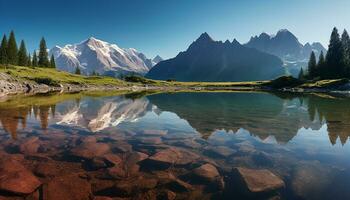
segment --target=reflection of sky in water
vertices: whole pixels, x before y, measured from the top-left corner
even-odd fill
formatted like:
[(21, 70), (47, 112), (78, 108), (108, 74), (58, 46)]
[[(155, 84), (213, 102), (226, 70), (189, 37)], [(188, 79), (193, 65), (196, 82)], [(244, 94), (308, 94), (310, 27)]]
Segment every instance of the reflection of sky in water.
[[(141, 138), (144, 130), (166, 130), (166, 136), (161, 136), (163, 144), (185, 147), (202, 154), (218, 162), (221, 167), (244, 166), (254, 168), (267, 168), (283, 176), (288, 176), (287, 182), (299, 181), (293, 179), (295, 174), (303, 174), (305, 169), (309, 175), (315, 167), (316, 173), (307, 177), (323, 176), (326, 181), (334, 168), (345, 170), (336, 172), (333, 178), (343, 185), (349, 184), (348, 176), (350, 172), (350, 145), (348, 141), (350, 127), (347, 123), (350, 119), (350, 110), (345, 106), (350, 105), (349, 100), (337, 99), (326, 99), (313, 97), (307, 98), (289, 98), (285, 99), (269, 94), (252, 94), (248, 93), (240, 94), (195, 94), (181, 93), (172, 95), (166, 94), (154, 95), (137, 99), (129, 99), (123, 96), (116, 96), (97, 98), (82, 98), (77, 101), (73, 99), (55, 103), (52, 107), (45, 106), (41, 109), (40, 105), (36, 105), (25, 112), (19, 111), (23, 108), (0, 108), (0, 133), (11, 132), (11, 136), (25, 134), (31, 130), (37, 134), (49, 134), (51, 130), (62, 130), (68, 134), (77, 130), (85, 134), (118, 134), (118, 131), (133, 132), (137, 134), (130, 134), (132, 138), (119, 137), (131, 141), (139, 141), (137, 137)], [(226, 157), (213, 156), (206, 152), (216, 147), (228, 147), (238, 153)], [(22, 129), (21, 120), (26, 119), (25, 123), (26, 127)], [(34, 108), (38, 110), (34, 117)], [(347, 176), (335, 176), (343, 173)], [(45, 129), (46, 122), (50, 125)], [(196, 146), (196, 142), (201, 144)]]

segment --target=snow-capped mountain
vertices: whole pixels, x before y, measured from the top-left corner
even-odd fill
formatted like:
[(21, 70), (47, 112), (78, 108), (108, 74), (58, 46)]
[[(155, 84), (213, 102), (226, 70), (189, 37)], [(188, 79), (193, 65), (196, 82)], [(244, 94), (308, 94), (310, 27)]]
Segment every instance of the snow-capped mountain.
[(78, 66), (82, 73), (88, 75), (94, 72), (105, 75), (116, 76), (123, 74), (127, 74), (134, 73), (142, 75), (146, 74), (156, 63), (155, 60), (149, 59), (142, 53), (132, 48), (121, 48), (116, 45), (91, 37), (90, 38), (80, 43), (71, 45), (71, 44), (66, 45), (63, 47), (56, 46), (49, 51), (49, 55), (53, 54), (56, 61), (56, 65), (58, 69), (70, 72), (74, 72)]
[(316, 55), (317, 59), (322, 50), (325, 56), (327, 50), (323, 47), (321, 43), (317, 42), (311, 43), (313, 44), (307, 43), (304, 45), (300, 43), (297, 37), (292, 33), (286, 29), (280, 29), (276, 34), (272, 35), (266, 33), (262, 33), (258, 36), (251, 37), (251, 39), (244, 45), (248, 47), (254, 48), (267, 53), (277, 56), (281, 58), (288, 70), (294, 75), (298, 73), (301, 67), (306, 67), (311, 53), (313, 50)]

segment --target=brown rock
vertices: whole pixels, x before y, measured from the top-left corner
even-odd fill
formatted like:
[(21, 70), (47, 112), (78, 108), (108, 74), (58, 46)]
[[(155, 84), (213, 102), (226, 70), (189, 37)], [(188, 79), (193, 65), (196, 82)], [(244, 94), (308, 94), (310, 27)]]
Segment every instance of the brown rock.
[(96, 196), (95, 195), (94, 200), (114, 200), (112, 198), (103, 196)]
[(41, 182), (28, 170), (20, 163), (18, 161), (10, 159), (2, 159), (0, 162), (0, 190), (1, 190), (17, 194), (29, 194), (35, 191), (41, 184)]
[(53, 179), (45, 185), (44, 184), (43, 193), (44, 199), (57, 200), (62, 200), (66, 199), (73, 200), (90, 200), (92, 197), (91, 186), (89, 182), (85, 179), (81, 178), (82, 177), (77, 174), (70, 174), (72, 175), (60, 176), (62, 177), (57, 177)]
[(39, 139), (38, 137), (32, 137), (28, 139), (21, 144), (20, 145), (20, 151), (25, 154), (33, 154), (37, 153), (38, 150), (40, 146)]
[(132, 165), (144, 160), (148, 158), (149, 156), (147, 154), (140, 152), (134, 152), (130, 154), (127, 157), (126, 161), (127, 165)]
[(166, 191), (161, 191), (158, 196), (158, 199), (165, 200), (175, 200), (176, 196), (176, 193), (173, 192), (169, 190), (164, 190)]
[(200, 157), (196, 154), (183, 149), (177, 148), (171, 147), (173, 148), (170, 148), (160, 151), (149, 158), (148, 160), (159, 163), (163, 164), (172, 165), (172, 164), (183, 165), (189, 164), (193, 162), (199, 158)]
[(122, 160), (118, 155), (110, 153), (108, 154), (107, 154), (103, 156), (105, 160), (106, 160), (111, 163), (115, 165), (120, 165), (122, 162)]
[(140, 139), (139, 137), (139, 142), (143, 143), (144, 144), (151, 145), (155, 145), (162, 144), (162, 139), (159, 137), (141, 137)]
[(80, 145), (72, 150), (72, 154), (75, 156), (81, 157), (87, 159), (91, 159), (98, 156), (102, 156), (110, 151), (110, 148), (108, 144), (102, 143), (85, 143), (81, 145)]
[(247, 191), (254, 194), (258, 193), (262, 193), (274, 191), (283, 188), (285, 185), (282, 179), (281, 179), (277, 176), (268, 170), (265, 169), (261, 170), (256, 170), (244, 168), (236, 168), (234, 169), (235, 173), (239, 176), (240, 180)]
[(217, 171), (216, 167), (210, 164), (205, 164), (193, 170), (194, 175), (195, 175), (201, 178), (211, 181), (215, 180), (216, 178), (220, 176), (219, 172)]
[(222, 146), (218, 146), (210, 148), (209, 153), (214, 153), (212, 154), (218, 155), (222, 157), (226, 157), (230, 156), (236, 152), (236, 151), (228, 147)]

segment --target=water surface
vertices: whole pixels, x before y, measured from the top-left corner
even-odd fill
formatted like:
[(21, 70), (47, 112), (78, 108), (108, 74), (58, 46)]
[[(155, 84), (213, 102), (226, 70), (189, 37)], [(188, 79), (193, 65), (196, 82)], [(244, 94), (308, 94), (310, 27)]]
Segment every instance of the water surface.
[[(19, 97), (0, 103), (0, 150), (7, 155), (22, 155), (25, 163), (45, 184), (62, 172), (53, 173), (40, 172), (40, 166), (49, 163), (54, 167), (60, 166), (67, 174), (82, 171), (89, 176), (93, 195), (131, 197), (135, 193), (121, 192), (119, 186), (113, 186), (125, 180), (131, 186), (135, 178), (158, 179), (162, 172), (174, 175), (177, 179), (190, 184), (193, 188), (189, 190), (172, 188), (159, 182), (152, 188), (133, 188), (137, 193), (170, 190), (177, 194), (178, 199), (229, 199), (237, 196), (234, 185), (230, 185), (230, 174), (233, 167), (244, 167), (252, 169), (268, 169), (282, 179), (286, 183), (286, 188), (276, 193), (283, 199), (350, 199), (350, 192), (347, 188), (350, 184), (350, 147), (349, 143), (350, 127), (350, 99), (336, 97), (313, 95), (294, 96), (296, 95), (239, 92), (241, 93), (192, 93), (156, 94), (144, 96), (136, 94), (103, 96), (75, 94), (44, 95), (32, 97)], [(147, 167), (139, 157), (132, 157), (136, 153), (140, 153), (144, 156), (151, 156), (160, 151), (173, 147), (185, 150), (199, 156), (195, 163), (184, 166), (173, 166), (155, 169)], [(224, 185), (214, 186), (204, 181), (193, 181), (189, 175), (192, 169), (203, 163), (210, 163), (217, 167)], [(123, 170), (114, 174), (110, 172), (114, 165), (98, 162), (107, 155), (116, 155), (123, 160)], [(103, 148), (107, 149), (103, 152), (95, 152)]]

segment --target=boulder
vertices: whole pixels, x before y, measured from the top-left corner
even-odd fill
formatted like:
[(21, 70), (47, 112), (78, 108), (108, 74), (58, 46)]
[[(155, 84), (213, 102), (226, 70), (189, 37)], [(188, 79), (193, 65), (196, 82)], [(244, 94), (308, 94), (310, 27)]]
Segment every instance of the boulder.
[(228, 157), (235, 153), (236, 151), (228, 147), (222, 146), (215, 146), (217, 147), (213, 147), (208, 150), (208, 153), (211, 154), (212, 154), (223, 157)]
[(0, 190), (1, 190), (12, 193), (24, 195), (22, 194), (29, 194), (35, 191), (41, 184), (41, 182), (28, 170), (19, 162), (13, 159), (4, 158), (0, 160)]
[(219, 177), (220, 175), (218, 171), (215, 166), (212, 165), (207, 163), (199, 167), (194, 169), (193, 172), (194, 175), (203, 179), (210, 181), (212, 181)]
[(200, 157), (199, 155), (183, 149), (172, 147), (167, 149), (158, 152), (147, 159), (145, 160), (154, 164), (159, 164), (167, 167), (173, 165), (186, 165), (191, 163), (199, 159)]
[(92, 195), (91, 186), (89, 182), (84, 178), (78, 174), (72, 174), (68, 175), (57, 177), (51, 180), (51, 181), (44, 185), (43, 190), (43, 199), (58, 200), (68, 199), (71, 200), (88, 200), (92, 199)]
[(82, 158), (87, 159), (91, 159), (98, 156), (102, 156), (110, 151), (110, 148), (108, 144), (102, 143), (98, 143), (90, 142), (88, 143), (84, 143), (73, 149), (72, 150), (71, 152), (73, 156), (81, 157)]
[(249, 194), (269, 193), (280, 189), (284, 187), (285, 185), (283, 180), (268, 170), (264, 169), (260, 170), (248, 169), (239, 167), (234, 169), (234, 172), (237, 177), (240, 184), (245, 191)]

